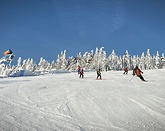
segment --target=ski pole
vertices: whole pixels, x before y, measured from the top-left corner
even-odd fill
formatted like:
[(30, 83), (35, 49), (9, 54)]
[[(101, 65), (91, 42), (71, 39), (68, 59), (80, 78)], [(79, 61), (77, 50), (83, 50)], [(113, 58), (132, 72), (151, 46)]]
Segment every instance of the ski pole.
[(134, 76), (134, 75), (128, 80), (131, 81)]

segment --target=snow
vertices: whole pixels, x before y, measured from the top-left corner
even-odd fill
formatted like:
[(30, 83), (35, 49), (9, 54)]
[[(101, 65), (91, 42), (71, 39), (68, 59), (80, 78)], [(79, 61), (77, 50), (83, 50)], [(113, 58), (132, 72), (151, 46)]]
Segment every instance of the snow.
[(0, 78), (0, 131), (7, 131), (27, 130), (32, 131), (47, 131), (51, 130), (58, 131), (165, 131), (165, 84), (164, 79), (165, 69), (157, 69), (155, 70), (143, 70), (144, 74), (143, 73), (144, 78), (148, 80), (147, 82), (142, 82), (139, 78), (135, 76), (132, 79), (132, 71), (128, 71), (128, 75), (123, 75), (123, 71), (114, 71), (102, 72), (103, 80), (96, 80), (96, 72), (85, 72), (84, 80), (78, 76), (77, 72), (67, 73), (59, 73), (36, 76)]

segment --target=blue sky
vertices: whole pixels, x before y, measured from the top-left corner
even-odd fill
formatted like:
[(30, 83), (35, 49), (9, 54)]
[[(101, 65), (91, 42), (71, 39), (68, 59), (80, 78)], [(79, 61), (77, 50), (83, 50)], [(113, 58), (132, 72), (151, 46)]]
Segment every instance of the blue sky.
[(23, 59), (32, 58), (37, 62), (42, 57), (49, 61), (56, 60), (57, 56), (62, 50), (67, 50), (67, 56), (76, 56), (77, 53), (82, 52), (82, 54), (87, 51), (89, 52), (97, 47), (105, 47), (104, 49), (108, 56), (114, 48), (116, 55), (123, 55), (127, 49), (131, 55), (141, 55), (142, 52), (146, 52), (149, 47), (151, 54), (155, 54), (157, 50), (161, 53), (165, 53), (165, 0), (0, 0), (0, 50), (1, 56), (3, 56), (3, 52), (8, 49), (12, 49), (16, 57), (14, 58), (22, 57)]

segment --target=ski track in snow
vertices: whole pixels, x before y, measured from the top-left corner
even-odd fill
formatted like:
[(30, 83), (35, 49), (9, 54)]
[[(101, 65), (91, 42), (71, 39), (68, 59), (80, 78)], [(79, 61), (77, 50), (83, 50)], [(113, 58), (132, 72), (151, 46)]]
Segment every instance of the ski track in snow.
[(0, 79), (0, 111), (1, 115), (0, 120), (0, 130), (3, 131), (9, 130), (13, 131), (18, 130), (43, 131), (47, 130), (62, 131), (149, 131), (165, 131), (165, 88), (164, 77), (165, 70), (145, 70), (143, 76), (149, 82), (143, 82), (136, 76), (131, 79), (131, 70), (127, 75), (123, 75), (121, 71), (114, 71), (102, 72), (103, 80), (95, 80), (96, 76), (96, 72), (85, 72), (84, 79), (80, 78), (77, 73), (51, 74), (39, 76), (31, 77), (4, 78)]

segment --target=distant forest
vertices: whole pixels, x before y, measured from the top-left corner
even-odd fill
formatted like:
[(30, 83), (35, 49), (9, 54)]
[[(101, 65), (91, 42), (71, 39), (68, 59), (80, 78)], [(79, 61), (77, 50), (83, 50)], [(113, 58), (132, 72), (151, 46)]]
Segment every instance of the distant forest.
[(117, 70), (123, 70), (123, 68), (128, 67), (129, 70), (132, 70), (135, 66), (139, 66), (139, 68), (147, 70), (154, 69), (160, 69), (165, 68), (165, 62), (164, 53), (160, 55), (158, 51), (157, 50), (156, 55), (152, 55), (150, 54), (150, 50), (148, 49), (146, 53), (142, 52), (141, 56), (136, 55), (130, 56), (128, 51), (126, 50), (125, 55), (121, 56), (116, 55), (114, 49), (112, 52), (107, 58), (107, 55), (105, 51), (104, 52), (104, 47), (99, 48), (96, 48), (95, 51), (91, 50), (90, 52), (86, 52), (82, 55), (81, 53), (78, 53), (76, 57), (70, 57), (66, 58), (66, 50), (61, 52), (55, 61), (49, 62), (43, 58), (41, 56), (39, 63), (35, 63), (35, 61), (31, 58), (24, 60), (23, 61), (21, 57), (18, 58), (17, 63), (16, 65), (13, 65), (1, 63), (0, 66), (0, 74), (2, 75), (7, 74), (12, 71), (24, 70), (28, 70), (32, 72), (44, 72), (52, 70), (64, 70), (73, 71), (77, 70), (77, 67), (80, 66), (85, 70), (97, 70), (99, 67), (102, 71)]

